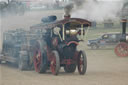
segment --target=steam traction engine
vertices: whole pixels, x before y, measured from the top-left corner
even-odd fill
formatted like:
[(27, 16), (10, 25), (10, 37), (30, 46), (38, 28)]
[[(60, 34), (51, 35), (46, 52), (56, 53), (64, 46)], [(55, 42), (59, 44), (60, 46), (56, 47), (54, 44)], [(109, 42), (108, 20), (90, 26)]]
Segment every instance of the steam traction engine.
[[(77, 65), (79, 73), (83, 75), (84, 74), (85, 74), (87, 66), (87, 60), (85, 52), (81, 50), (79, 52), (77, 49), (77, 45), (79, 45), (79, 42), (83, 40), (82, 39), (85, 33), (85, 28), (91, 25), (92, 24), (88, 21), (83, 19), (75, 18), (70, 18), (70, 16), (65, 16), (65, 19), (44, 25), (38, 28), (45, 29), (46, 29), (46, 32), (41, 39), (36, 40), (33, 46), (33, 51), (34, 67), (36, 72), (41, 73), (45, 73), (50, 67), (52, 74), (56, 75), (59, 73), (60, 67), (64, 67), (65, 72), (70, 73), (76, 72), (75, 71)], [(45, 21), (47, 22), (49, 20), (45, 20), (45, 19), (41, 21)], [(79, 35), (80, 39), (78, 37)]]
[(115, 52), (117, 56), (124, 57), (128, 56), (128, 34), (126, 32), (127, 16), (128, 16), (128, 3), (127, 0), (123, 7), (122, 12), (122, 19), (123, 17), (122, 22), (122, 35), (120, 39), (120, 43), (115, 47)]
[(24, 70), (35, 69), (36, 72), (40, 73), (44, 73), (49, 69), (51, 69), (51, 72), (55, 75), (57, 75), (59, 72), (60, 67), (64, 67), (65, 72), (70, 73), (76, 72), (75, 71), (77, 66), (80, 74), (85, 74), (87, 66), (87, 61), (85, 52), (81, 50), (77, 50), (77, 47), (85, 34), (85, 29), (92, 24), (88, 21), (83, 19), (75, 18), (70, 18), (70, 16), (65, 16), (65, 19), (58, 21), (56, 21), (57, 17), (55, 16), (50, 16), (42, 19), (43, 23), (32, 26), (30, 28), (28, 31), (20, 29), (16, 30), (10, 30), (4, 33), (3, 41), (3, 45), (2, 52), (3, 56), (0, 56), (0, 61), (5, 61), (9, 62), (14, 63), (17, 65), (20, 70)]
[(122, 19), (122, 35), (120, 39), (120, 43), (115, 47), (115, 52), (117, 56), (124, 57), (128, 56), (128, 34), (126, 32), (126, 26), (127, 20), (126, 19)]

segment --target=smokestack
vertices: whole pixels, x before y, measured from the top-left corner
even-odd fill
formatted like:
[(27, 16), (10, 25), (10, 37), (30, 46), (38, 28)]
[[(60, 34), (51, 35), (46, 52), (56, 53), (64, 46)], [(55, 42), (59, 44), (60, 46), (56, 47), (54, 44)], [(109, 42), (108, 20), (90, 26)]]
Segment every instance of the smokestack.
[(126, 34), (126, 29), (127, 19), (122, 19), (122, 34)]
[(73, 9), (78, 9), (83, 5), (86, 0), (72, 0), (71, 3), (67, 4), (64, 8), (65, 13), (64, 18), (65, 19), (70, 19), (71, 16), (69, 15), (72, 13)]
[(74, 4), (67, 4), (69, 5), (65, 6), (64, 10), (65, 12), (64, 19), (69, 19), (71, 17), (70, 14), (74, 6), (72, 5)]
[(120, 41), (121, 41), (125, 42), (126, 40), (126, 29), (127, 19), (122, 19), (122, 35)]
[(66, 13), (64, 16), (64, 19), (70, 19), (71, 15), (69, 14), (67, 15)]

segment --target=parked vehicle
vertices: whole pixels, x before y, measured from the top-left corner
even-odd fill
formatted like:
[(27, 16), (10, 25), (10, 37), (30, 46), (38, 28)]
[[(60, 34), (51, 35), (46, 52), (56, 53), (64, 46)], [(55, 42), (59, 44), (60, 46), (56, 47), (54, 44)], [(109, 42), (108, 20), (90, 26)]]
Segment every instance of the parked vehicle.
[(97, 49), (101, 47), (111, 46), (115, 46), (116, 44), (120, 42), (121, 33), (107, 33), (105, 34), (104, 34), (99, 38), (91, 40), (90, 41), (89, 39), (87, 44), (90, 48), (91, 46), (91, 49)]

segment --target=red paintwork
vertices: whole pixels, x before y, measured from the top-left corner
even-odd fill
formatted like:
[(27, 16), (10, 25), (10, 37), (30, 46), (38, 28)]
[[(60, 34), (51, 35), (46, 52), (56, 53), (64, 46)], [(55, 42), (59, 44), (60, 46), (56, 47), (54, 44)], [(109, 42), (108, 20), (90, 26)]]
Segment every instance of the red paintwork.
[(48, 61), (50, 61), (50, 67), (52, 74), (56, 75), (54, 74), (56, 74), (55, 69), (56, 71), (56, 61), (55, 56), (52, 52), (48, 46), (46, 47), (47, 49), (47, 53)]
[(65, 59), (61, 61), (61, 64), (65, 64), (68, 65), (73, 64), (77, 64), (77, 61), (79, 53), (80, 52), (76, 51), (73, 57), (73, 59)]
[(120, 57), (124, 57), (128, 56), (128, 44), (124, 42), (120, 42), (115, 48), (115, 54)]
[(58, 38), (56, 37), (52, 39), (52, 45), (55, 47), (57, 47), (58, 43)]
[(55, 69), (56, 71), (56, 61), (55, 57), (53, 57), (50, 63), (51, 63), (50, 66), (50, 67), (52, 74), (56, 74)]
[(42, 59), (41, 55), (41, 51), (39, 49), (37, 55), (35, 52), (34, 57), (34, 65), (36, 72), (39, 72), (40, 71), (41, 59)]

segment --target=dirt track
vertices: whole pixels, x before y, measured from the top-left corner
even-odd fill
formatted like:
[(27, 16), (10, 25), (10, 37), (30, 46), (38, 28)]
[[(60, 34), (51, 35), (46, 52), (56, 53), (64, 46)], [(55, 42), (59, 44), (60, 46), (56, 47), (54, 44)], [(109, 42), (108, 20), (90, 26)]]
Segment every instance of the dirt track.
[(64, 73), (63, 68), (61, 71), (59, 75), (57, 76), (53, 76), (50, 71), (46, 74), (39, 74), (33, 71), (24, 71), (22, 72), (18, 70), (18, 69), (11, 66), (5, 65), (3, 64), (0, 66), (2, 75), (1, 74), (2, 80), (2, 85), (128, 85), (128, 58), (120, 58), (114, 55), (115, 54), (111, 51), (113, 50), (101, 50), (93, 51), (89, 50), (87, 51), (88, 61), (88, 66), (87, 73), (84, 75), (79, 75), (77, 71), (73, 74), (70, 74)]
[[(0, 66), (0, 81), (1, 85), (128, 85), (128, 57), (124, 58), (120, 58), (116, 56), (115, 55), (113, 51), (114, 50), (89, 50), (85, 49), (85, 44), (81, 44), (83, 45), (79, 47), (81, 47), (85, 50), (86, 50), (88, 61), (88, 66), (87, 73), (84, 75), (79, 75), (77, 71), (73, 74), (70, 74), (64, 73), (63, 68), (61, 71), (59, 75), (57, 76), (53, 76), (50, 71), (46, 74), (39, 74), (33, 71), (24, 71), (22, 72), (20, 71), (16, 68), (10, 65), (2, 64)], [(5, 30), (9, 28), (15, 29), (19, 27), (19, 28), (22, 27), (27, 29), (30, 26), (35, 23), (35, 24), (40, 22), (40, 18), (42, 17), (44, 13), (43, 12), (39, 13), (31, 13), (33, 14), (27, 13), (24, 18), (23, 16), (10, 17), (3, 19), (2, 23), (2, 27)], [(61, 17), (62, 16), (62, 12), (56, 12), (60, 15), (58, 16)], [(50, 15), (47, 11), (45, 14), (46, 15)], [(26, 21), (25, 22), (25, 23), (22, 22)], [(56, 13), (55, 11), (54, 13)]]

